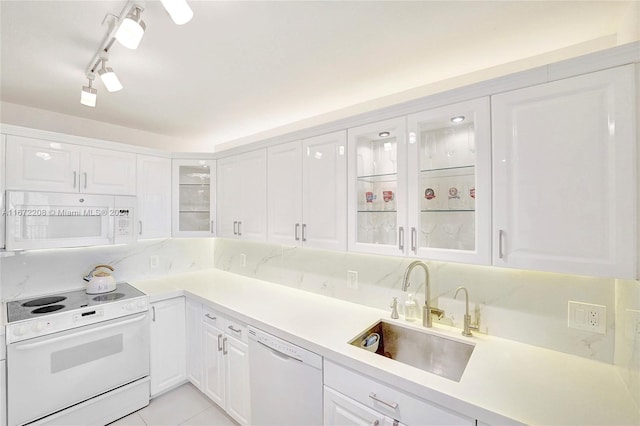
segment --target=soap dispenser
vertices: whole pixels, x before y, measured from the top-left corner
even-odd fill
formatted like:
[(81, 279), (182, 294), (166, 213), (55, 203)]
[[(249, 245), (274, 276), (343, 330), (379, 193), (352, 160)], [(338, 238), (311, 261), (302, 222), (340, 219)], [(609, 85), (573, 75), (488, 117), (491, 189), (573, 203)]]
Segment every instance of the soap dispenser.
[(418, 317), (419, 312), (417, 303), (413, 297), (413, 294), (409, 293), (405, 302), (405, 321), (415, 321)]

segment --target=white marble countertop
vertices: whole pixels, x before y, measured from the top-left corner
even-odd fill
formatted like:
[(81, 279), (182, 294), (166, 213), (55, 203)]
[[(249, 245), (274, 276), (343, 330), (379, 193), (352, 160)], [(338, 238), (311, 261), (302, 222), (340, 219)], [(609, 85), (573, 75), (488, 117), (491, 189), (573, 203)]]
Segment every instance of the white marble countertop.
[[(212, 307), (249, 324), (306, 348), (336, 362), (423, 398), (489, 424), (523, 423), (537, 425), (640, 425), (640, 413), (614, 365), (604, 363), (495, 337), (478, 334), (471, 338), (461, 337), (460, 330), (436, 324), (433, 329), (418, 328), (475, 344), (475, 349), (459, 383), (374, 354), (348, 344), (351, 339), (381, 319), (392, 321), (388, 312), (214, 269), (200, 271), (130, 283), (150, 296), (151, 302), (182, 295), (198, 298)], [(398, 319), (404, 326), (413, 324)]]

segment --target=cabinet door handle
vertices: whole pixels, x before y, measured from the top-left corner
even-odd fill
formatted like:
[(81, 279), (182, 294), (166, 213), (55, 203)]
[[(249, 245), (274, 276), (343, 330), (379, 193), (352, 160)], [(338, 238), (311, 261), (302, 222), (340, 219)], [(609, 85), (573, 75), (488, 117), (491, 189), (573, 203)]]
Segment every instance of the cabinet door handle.
[(210, 231), (213, 235), (215, 227), (214, 226), (214, 222), (212, 219), (210, 222)]
[(223, 347), (222, 346), (222, 334), (220, 334), (217, 336), (218, 342), (218, 351), (222, 351)]
[(142, 222), (140, 219), (139, 224), (139, 235), (142, 235)]
[(238, 236), (241, 236), (242, 234), (241, 230), (241, 226), (242, 222), (240, 221), (238, 221)]
[(73, 173), (73, 186), (74, 190), (76, 188), (77, 180), (77, 173), (75, 170)]
[(218, 317), (214, 317), (210, 316), (207, 312), (207, 314), (205, 314), (205, 318), (206, 317), (210, 319), (215, 321), (217, 318)]
[(404, 229), (403, 227), (399, 227), (399, 247), (398, 247), (400, 251), (404, 251)]
[(505, 233), (504, 230), (500, 229), (499, 231), (498, 240), (499, 238), (498, 245), (498, 255), (500, 259), (503, 259), (504, 257), (503, 246), (503, 241)]
[(241, 329), (237, 329), (235, 328), (231, 325), (229, 325), (228, 328), (229, 329), (234, 332), (237, 333), (241, 333), (242, 330)]
[(415, 254), (417, 251), (416, 232), (416, 228), (412, 226), (411, 231), (411, 249)]
[(156, 320), (156, 311), (155, 306), (152, 306), (152, 321), (155, 322)]
[(84, 189), (88, 188), (87, 187), (87, 182), (88, 178), (87, 176), (87, 172), (84, 172)]
[(398, 403), (394, 402), (388, 402), (383, 400), (378, 397), (375, 393), (371, 392), (369, 395), (370, 398), (374, 400), (390, 407), (394, 409), (397, 409), (398, 407)]
[(223, 344), (223, 355), (226, 355), (228, 353), (227, 348), (227, 337), (224, 337), (222, 342)]
[(372, 424), (372, 426), (379, 426), (379, 420), (376, 419)]
[(237, 228), (238, 221), (234, 221), (233, 229), (233, 233), (234, 235), (238, 235)]
[(299, 231), (300, 225), (301, 224), (297, 223), (295, 225), (294, 235), (295, 241), (299, 241), (300, 240), (299, 235)]
[(306, 242), (306, 224), (302, 224), (302, 241), (305, 242)]

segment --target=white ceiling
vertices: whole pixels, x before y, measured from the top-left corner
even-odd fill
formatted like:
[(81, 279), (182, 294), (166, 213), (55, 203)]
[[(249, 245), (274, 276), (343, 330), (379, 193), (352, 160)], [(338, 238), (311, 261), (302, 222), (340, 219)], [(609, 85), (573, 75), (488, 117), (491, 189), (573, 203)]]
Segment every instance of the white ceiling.
[(94, 110), (78, 103), (81, 86), (86, 85), (85, 70), (107, 30), (101, 23), (107, 13), (119, 14), (127, 1), (0, 1), (1, 34), (0, 100), (194, 141), (202, 151), (214, 151), (214, 145), (232, 141), (357, 104), (441, 80), (616, 34), (630, 9), (630, 1), (544, 2), (429, 1), (419, 2), (384, 1), (279, 2), (201, 1), (189, 0), (195, 18), (183, 27), (174, 25), (158, 0), (142, 2), (147, 30), (139, 48), (133, 52), (119, 45), (113, 47), (109, 63), (120, 77), (125, 90), (109, 94), (97, 80), (98, 104)]

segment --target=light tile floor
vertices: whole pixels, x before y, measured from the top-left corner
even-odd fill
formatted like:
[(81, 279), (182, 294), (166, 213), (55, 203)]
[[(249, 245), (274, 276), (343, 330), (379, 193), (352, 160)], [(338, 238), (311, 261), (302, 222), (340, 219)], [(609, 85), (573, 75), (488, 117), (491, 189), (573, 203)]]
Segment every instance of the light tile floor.
[(186, 384), (151, 400), (148, 406), (113, 423), (109, 426), (237, 426), (236, 422), (229, 417), (224, 411), (200, 392), (192, 384)]

